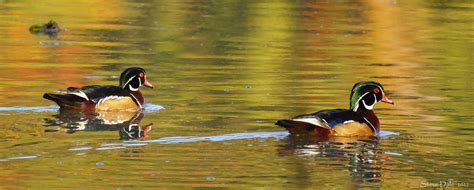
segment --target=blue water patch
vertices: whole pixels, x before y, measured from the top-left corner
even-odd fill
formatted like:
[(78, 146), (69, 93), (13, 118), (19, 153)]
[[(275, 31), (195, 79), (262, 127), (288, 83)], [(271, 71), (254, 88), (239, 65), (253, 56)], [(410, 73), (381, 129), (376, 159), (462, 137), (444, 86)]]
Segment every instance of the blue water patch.
[(145, 113), (155, 112), (160, 110), (163, 109), (164, 109), (164, 107), (160, 105), (151, 103), (145, 103), (143, 106), (143, 107), (145, 111)]
[(24, 112), (28, 111), (37, 112), (54, 112), (58, 110), (59, 108), (60, 107), (56, 105), (53, 105), (49, 106), (40, 106), (34, 107), (22, 106), (4, 107), (0, 107), (0, 111), (13, 111)]
[(379, 137), (384, 138), (391, 136), (396, 136), (401, 134), (398, 132), (384, 131), (380, 131), (378, 135)]

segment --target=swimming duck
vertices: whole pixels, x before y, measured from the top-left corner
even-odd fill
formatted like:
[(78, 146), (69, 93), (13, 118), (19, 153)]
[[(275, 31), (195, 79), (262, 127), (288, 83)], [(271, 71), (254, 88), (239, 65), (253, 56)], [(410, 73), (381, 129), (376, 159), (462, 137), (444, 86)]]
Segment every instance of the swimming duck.
[(144, 98), (142, 94), (139, 90), (139, 87), (143, 86), (153, 88), (152, 84), (147, 80), (145, 71), (143, 68), (135, 67), (125, 69), (121, 74), (119, 86), (98, 86), (100, 85), (85, 86), (80, 88), (72, 87), (67, 88), (67, 90), (59, 93), (44, 93), (43, 98), (54, 101), (56, 103), (63, 109), (74, 109), (89, 112), (105, 111), (124, 110), (137, 110), (143, 108)]
[(372, 136), (378, 134), (380, 130), (379, 121), (373, 110), (374, 106), (377, 102), (382, 102), (390, 104), (394, 104), (394, 102), (388, 99), (384, 92), (383, 86), (379, 83), (371, 81), (363, 81), (355, 84), (352, 89), (350, 96), (350, 109), (343, 109), (323, 110), (315, 113), (296, 116), (292, 119), (277, 120), (276, 125), (286, 128), (291, 134), (300, 136), (309, 135), (320, 137), (337, 136)]
[(59, 34), (58, 33), (62, 31), (63, 30), (59, 27), (58, 23), (52, 20), (51, 20), (47, 23), (42, 25), (36, 24), (37, 25), (32, 25), (29, 29), (32, 34), (45, 34), (49, 36), (50, 37), (55, 37)]

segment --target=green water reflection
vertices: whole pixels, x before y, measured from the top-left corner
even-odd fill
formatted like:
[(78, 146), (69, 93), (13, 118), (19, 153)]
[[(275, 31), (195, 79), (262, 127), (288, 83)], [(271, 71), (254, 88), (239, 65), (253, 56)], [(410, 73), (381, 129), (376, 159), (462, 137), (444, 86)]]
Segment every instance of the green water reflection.
[[(370, 187), (395, 188), (419, 188), (424, 184), (445, 181), (474, 185), (473, 112), (473, 24), (474, 4), (470, 1), (417, 0), (413, 1), (285, 1), (265, 2), (243, 1), (56, 1), (39, 3), (29, 0), (19, 1), (0, 1), (0, 168), (0, 188), (101, 188), (212, 187), (323, 188), (328, 189)], [(67, 87), (95, 84), (118, 84), (117, 76), (128, 66), (146, 67), (148, 78), (157, 88), (143, 90), (146, 102), (166, 108), (145, 113), (138, 125), (154, 124), (145, 139), (121, 141), (120, 130), (83, 130), (70, 133), (71, 129), (54, 122), (61, 122), (61, 115), (48, 101), (41, 99), (42, 94)], [(374, 80), (383, 84), (395, 106), (379, 105), (375, 108), (381, 123), (382, 130), (401, 133), (382, 138), (368, 139), (334, 139), (327, 141), (312, 139), (294, 139), (285, 135), (284, 130), (273, 125), (276, 120), (323, 109), (348, 108), (349, 89), (359, 80)], [(46, 23), (51, 19), (57, 21), (63, 30), (54, 39), (44, 35), (33, 35), (28, 30), (31, 25)], [(174, 137), (198, 140), (173, 143), (162, 143)], [(227, 134), (243, 134), (243, 138), (227, 138)], [(223, 141), (211, 141), (223, 137)]]

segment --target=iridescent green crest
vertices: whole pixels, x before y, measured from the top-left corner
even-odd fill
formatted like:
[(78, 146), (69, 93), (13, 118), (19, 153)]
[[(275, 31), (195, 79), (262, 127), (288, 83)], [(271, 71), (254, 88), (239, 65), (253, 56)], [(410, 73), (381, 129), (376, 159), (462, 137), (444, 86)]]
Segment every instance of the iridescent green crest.
[(120, 78), (120, 82), (119, 86), (123, 88), (130, 82), (130, 79), (138, 75), (140, 72), (145, 73), (145, 70), (143, 68), (137, 67), (132, 67), (128, 68), (124, 71), (121, 74)]
[(383, 91), (383, 88), (381, 84), (373, 81), (364, 81), (354, 84), (354, 85), (351, 92), (350, 99), (350, 109), (353, 110), (357, 105), (360, 100), (361, 100), (362, 96), (366, 95), (368, 93), (373, 91), (373, 89), (378, 87), (379, 88)]

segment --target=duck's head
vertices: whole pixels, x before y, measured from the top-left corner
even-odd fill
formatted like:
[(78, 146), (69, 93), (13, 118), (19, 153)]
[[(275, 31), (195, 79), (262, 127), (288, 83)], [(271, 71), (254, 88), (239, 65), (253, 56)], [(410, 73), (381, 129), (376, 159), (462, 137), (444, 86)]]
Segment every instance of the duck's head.
[(139, 87), (144, 86), (151, 88), (153, 88), (153, 85), (149, 82), (148, 81), (146, 77), (146, 73), (144, 69), (139, 67), (130, 67), (125, 70), (121, 73), (120, 80), (120, 87), (127, 89), (131, 91), (138, 91)]
[(51, 33), (56, 32), (60, 32), (61, 30), (58, 24), (56, 24), (58, 23), (52, 20), (51, 19), (48, 23), (43, 25), (43, 29), (48, 33), (48, 32)]
[(366, 109), (367, 110), (372, 110), (374, 106), (377, 102), (382, 102), (392, 104), (394, 104), (394, 102), (388, 99), (388, 98), (385, 94), (383, 86), (379, 83), (371, 81), (363, 81), (355, 84), (352, 89), (350, 99), (350, 109), (356, 112), (362, 107)]

